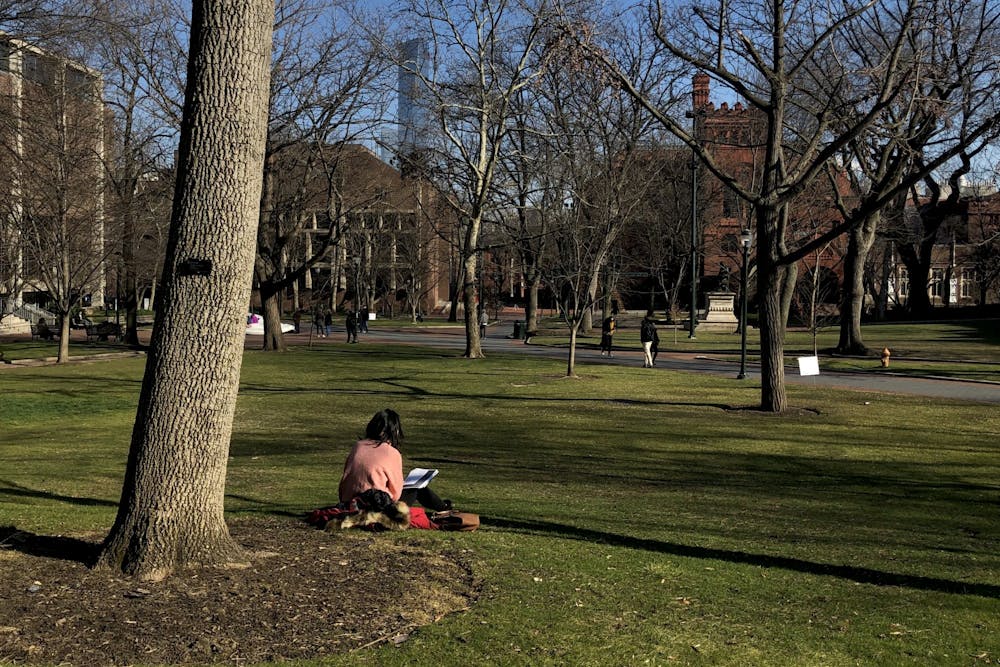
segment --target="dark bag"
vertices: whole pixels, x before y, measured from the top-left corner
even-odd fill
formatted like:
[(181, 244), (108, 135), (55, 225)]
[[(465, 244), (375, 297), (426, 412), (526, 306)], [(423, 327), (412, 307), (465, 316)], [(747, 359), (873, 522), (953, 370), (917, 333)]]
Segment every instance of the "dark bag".
[(478, 515), (473, 513), (451, 510), (443, 512), (438, 512), (431, 515), (431, 522), (437, 526), (439, 530), (462, 531), (475, 531), (480, 525), (480, 520)]

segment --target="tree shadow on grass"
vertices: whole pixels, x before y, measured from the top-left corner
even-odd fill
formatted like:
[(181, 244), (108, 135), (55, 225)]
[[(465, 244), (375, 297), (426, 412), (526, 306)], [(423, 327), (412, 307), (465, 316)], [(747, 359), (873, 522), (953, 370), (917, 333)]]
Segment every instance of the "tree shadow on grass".
[(938, 578), (903, 574), (862, 567), (821, 563), (790, 557), (748, 553), (741, 551), (693, 546), (657, 540), (620, 535), (544, 521), (508, 519), (482, 516), (483, 525), (545, 535), (556, 535), (567, 538), (693, 558), (709, 559), (738, 564), (780, 569), (814, 575), (832, 576), (860, 583), (881, 586), (894, 586), (926, 591), (954, 594), (973, 595), (996, 599), (1000, 598), (1000, 586), (991, 584), (970, 583)]
[(0, 550), (9, 549), (31, 556), (49, 558), (79, 562), (88, 567), (92, 567), (96, 563), (100, 548), (100, 542), (94, 542), (63, 536), (46, 536), (20, 530), (13, 526), (0, 526)]
[(50, 492), (31, 489), (7, 480), (0, 479), (0, 496), (39, 498), (49, 500), (54, 500), (75, 505), (117, 507), (119, 502), (102, 499), (63, 495)]

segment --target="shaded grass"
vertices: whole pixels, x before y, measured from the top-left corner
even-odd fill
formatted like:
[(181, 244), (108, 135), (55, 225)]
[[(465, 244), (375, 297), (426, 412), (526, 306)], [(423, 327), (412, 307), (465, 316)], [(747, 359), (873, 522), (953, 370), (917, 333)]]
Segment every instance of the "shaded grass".
[[(755, 412), (760, 387), (714, 377), (676, 373), (644, 373), (617, 366), (580, 367), (580, 380), (564, 379), (562, 361), (496, 355), (474, 362), (419, 348), (355, 349), (331, 344), (281, 355), (247, 352), (232, 446), (226, 503), (232, 514), (296, 515), (334, 500), (342, 459), (374, 410), (391, 405), (402, 412), (407, 437), (403, 452), (408, 464), (440, 468), (437, 491), (483, 516), (484, 528), (471, 535), (432, 534), (442, 548), (468, 551), (484, 584), (484, 596), (470, 611), (421, 630), (398, 647), (385, 647), (315, 664), (824, 664), (963, 664), (1000, 655), (1000, 520), (998, 516), (1000, 421), (995, 407), (790, 386), (792, 413), (780, 417)], [(142, 367), (141, 359), (80, 366), (19, 369), (0, 374), (0, 502), (0, 522), (40, 533), (107, 529), (114, 515)], [(384, 536), (406, 542), (411, 534)]]

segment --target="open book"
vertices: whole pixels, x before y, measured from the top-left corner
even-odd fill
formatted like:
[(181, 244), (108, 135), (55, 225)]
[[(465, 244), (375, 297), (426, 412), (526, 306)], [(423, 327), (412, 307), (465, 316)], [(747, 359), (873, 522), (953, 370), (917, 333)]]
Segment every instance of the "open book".
[(404, 480), (403, 489), (422, 488), (426, 487), (429, 483), (438, 473), (438, 469), (432, 469), (416, 468), (411, 470)]

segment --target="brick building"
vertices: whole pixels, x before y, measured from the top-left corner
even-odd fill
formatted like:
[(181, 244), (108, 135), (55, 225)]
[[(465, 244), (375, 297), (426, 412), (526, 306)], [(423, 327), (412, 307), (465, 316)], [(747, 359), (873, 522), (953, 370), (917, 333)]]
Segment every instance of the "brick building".
[(351, 308), (367, 307), (377, 312), (398, 311), (411, 299), (423, 313), (438, 308), (447, 301), (451, 256), (434, 223), (441, 218), (434, 206), (436, 200), (430, 188), (418, 179), (405, 178), (398, 169), (380, 159), (375, 153), (360, 144), (344, 143), (317, 148), (301, 146), (283, 152), (275, 169), (275, 208), (305, 217), (303, 239), (291, 266), (317, 253), (322, 240), (331, 233), (331, 225), (341, 225), (341, 242), (330, 247), (296, 287), (311, 294), (309, 301), (322, 301)]

